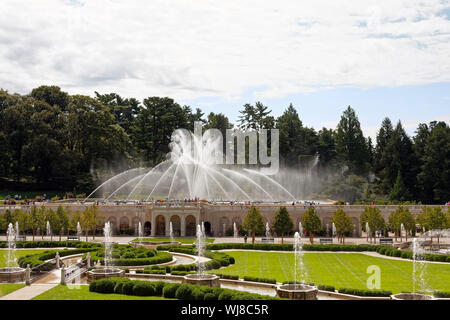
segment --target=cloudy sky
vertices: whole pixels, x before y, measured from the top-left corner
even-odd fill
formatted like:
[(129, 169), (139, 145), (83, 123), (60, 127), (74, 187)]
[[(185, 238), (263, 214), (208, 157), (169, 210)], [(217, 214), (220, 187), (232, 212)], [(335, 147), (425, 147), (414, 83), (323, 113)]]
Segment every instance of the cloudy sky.
[(196, 1), (80, 0), (0, 0), (0, 87), (12, 92), (27, 93), (34, 87), (44, 84), (58, 85), (70, 93), (115, 92), (140, 99), (149, 96), (169, 96), (181, 103), (201, 108), (205, 111), (223, 112), (236, 122), (242, 104), (259, 100), (270, 106), (275, 116), (279, 116), (291, 101), (296, 106), (304, 123), (315, 128), (334, 127), (347, 104), (355, 108), (367, 135), (374, 136), (383, 118), (388, 115), (395, 123), (399, 118), (412, 134), (417, 123), (438, 120), (450, 121), (450, 1), (440, 0), (338, 1), (258, 0)]

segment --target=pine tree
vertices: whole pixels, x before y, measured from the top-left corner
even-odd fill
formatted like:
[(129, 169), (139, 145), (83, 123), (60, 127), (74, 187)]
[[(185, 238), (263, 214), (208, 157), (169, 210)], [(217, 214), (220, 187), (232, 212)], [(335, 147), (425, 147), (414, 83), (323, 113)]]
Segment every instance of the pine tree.
[(407, 200), (410, 196), (408, 191), (403, 182), (401, 172), (399, 169), (397, 176), (396, 181), (394, 185), (389, 194), (389, 198), (394, 201), (399, 201), (401, 202)]

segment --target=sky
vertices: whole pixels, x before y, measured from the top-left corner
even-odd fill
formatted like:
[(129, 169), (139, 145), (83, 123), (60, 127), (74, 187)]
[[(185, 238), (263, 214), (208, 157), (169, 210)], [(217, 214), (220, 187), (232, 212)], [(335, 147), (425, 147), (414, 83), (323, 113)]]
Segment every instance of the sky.
[(359, 0), (309, 1), (287, 0), (267, 1), (257, 0), (197, 1), (145, 0), (0, 0), (0, 88), (24, 94), (41, 85), (58, 85), (65, 91), (93, 96), (95, 90), (102, 93), (115, 92), (126, 97), (170, 96), (180, 103), (200, 108), (206, 112), (222, 112), (236, 123), (243, 104), (261, 101), (271, 109), (274, 116), (280, 116), (290, 102), (296, 107), (304, 124), (319, 129), (323, 127), (335, 128), (344, 109), (350, 104), (356, 111), (365, 134), (374, 138), (383, 118), (387, 116), (395, 123), (400, 119), (410, 135), (414, 134), (417, 124), (437, 120), (450, 122), (450, 0), (399, 0), (379, 1)]

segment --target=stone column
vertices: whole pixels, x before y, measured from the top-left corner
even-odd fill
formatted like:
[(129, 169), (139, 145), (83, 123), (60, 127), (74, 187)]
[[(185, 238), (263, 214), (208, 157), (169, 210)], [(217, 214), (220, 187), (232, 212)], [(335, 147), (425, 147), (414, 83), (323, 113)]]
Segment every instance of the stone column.
[(66, 284), (65, 279), (65, 277), (66, 271), (64, 267), (62, 268), (61, 269), (61, 279), (60, 283), (61, 285), (65, 285)]
[(187, 236), (186, 235), (186, 228), (185, 223), (186, 215), (184, 214), (180, 216), (180, 229), (181, 227), (180, 233), (181, 237)]
[(27, 266), (25, 276), (25, 282), (28, 287), (30, 284), (30, 279), (31, 271), (30, 266), (28, 263)]
[(156, 234), (156, 217), (154, 212), (152, 212), (151, 225), (151, 235), (153, 238)]

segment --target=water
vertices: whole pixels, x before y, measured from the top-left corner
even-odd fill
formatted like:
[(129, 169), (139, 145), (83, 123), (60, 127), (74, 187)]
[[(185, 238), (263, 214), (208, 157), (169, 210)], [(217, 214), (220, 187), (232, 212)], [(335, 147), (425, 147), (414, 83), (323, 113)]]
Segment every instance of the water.
[(79, 220), (77, 223), (77, 235), (78, 239), (80, 239), (82, 231), (81, 226)]
[(46, 224), (46, 235), (48, 236), (52, 236), (51, 227), (49, 221), (47, 221)]
[(204, 226), (202, 227), (201, 225), (197, 225), (196, 240), (195, 246), (196, 248), (198, 258), (197, 263), (197, 274), (200, 278), (204, 276), (205, 268), (204, 263), (200, 261), (200, 257), (204, 256), (205, 241), (204, 230)]
[(401, 223), (401, 227), (400, 234), (401, 239), (402, 239), (404, 234), (406, 235), (405, 228), (403, 223)]
[(18, 221), (16, 221), (15, 226), (16, 239), (18, 236), (19, 238), (20, 233), (19, 232), (19, 226)]
[(112, 263), (112, 244), (111, 240), (112, 232), (109, 220), (108, 222), (106, 222), (103, 230), (104, 232), (104, 258), (105, 274), (108, 267), (111, 267)]
[(335, 228), (335, 224), (333, 221), (332, 226), (332, 236), (333, 238), (336, 237), (337, 233), (336, 226)]
[[(247, 169), (240, 166), (233, 166), (216, 163), (220, 153), (215, 150), (223, 150), (223, 139), (216, 136), (211, 132), (206, 132), (202, 135), (197, 135), (180, 128), (174, 132), (171, 138), (170, 151), (166, 160), (151, 168), (138, 168), (125, 171), (105, 181), (92, 192), (85, 200), (93, 196), (101, 196), (108, 199), (114, 196), (115, 199), (131, 200), (170, 199), (191, 199), (253, 201), (295, 201), (296, 197), (283, 185), (273, 177), (264, 174), (257, 169)], [(290, 185), (295, 186), (294, 180), (297, 181), (298, 177), (291, 174), (293, 181), (285, 181)]]
[(7, 231), (8, 255), (7, 253), (7, 267), (9, 268), (16, 267), (16, 258), (15, 254), (16, 248), (15, 237), (16, 239), (16, 233), (12, 224), (13, 223), (9, 223)]
[(138, 227), (138, 236), (139, 242), (142, 242), (143, 235), (143, 231), (142, 226), (140, 221), (139, 220)]
[(413, 272), (412, 276), (413, 280), (413, 293), (422, 292), (429, 289), (426, 282), (425, 278), (425, 274), (427, 263), (425, 263), (424, 256), (425, 250), (420, 246), (419, 238), (415, 237), (412, 242), (413, 262)]
[(270, 236), (270, 229), (269, 224), (270, 223), (266, 222), (266, 226), (265, 233), (266, 238), (269, 238)]
[(370, 236), (370, 242), (371, 240), (370, 227), (368, 222), (366, 222), (366, 228), (367, 240)]
[(169, 224), (169, 230), (170, 242), (175, 242), (173, 232), (173, 228), (172, 221), (170, 221)]
[(226, 236), (226, 224), (224, 224), (226, 223), (222, 224), (222, 228), (223, 230), (222, 229), (223, 235), (224, 236)]
[(302, 238), (298, 231), (294, 235), (294, 285), (297, 285), (297, 283), (303, 283), (306, 278), (307, 277), (303, 261)]
[(304, 233), (303, 226), (302, 228), (302, 224), (303, 223), (299, 222), (299, 231), (300, 237), (302, 237)]
[(233, 224), (233, 234), (234, 238), (238, 238), (238, 231), (235, 221)]

